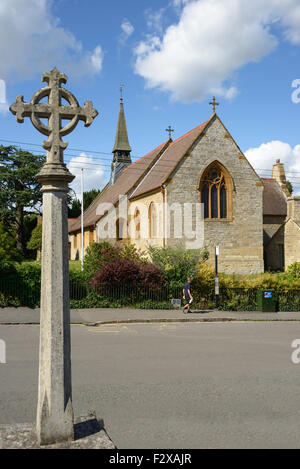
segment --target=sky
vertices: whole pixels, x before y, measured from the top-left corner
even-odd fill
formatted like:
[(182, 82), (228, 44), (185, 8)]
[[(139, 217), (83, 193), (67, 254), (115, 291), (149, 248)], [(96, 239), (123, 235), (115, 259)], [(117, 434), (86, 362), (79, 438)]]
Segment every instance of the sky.
[(253, 166), (262, 177), (270, 177), (273, 164), (278, 157), (284, 163), (288, 179), (292, 182), (296, 194), (300, 194), (300, 0), (184, 0), (84, 0), (0, 0), (0, 145), (16, 144), (33, 152), (45, 152), (40, 146), (45, 137), (37, 131), (27, 118), (21, 126), (7, 109), (21, 93), (28, 102), (35, 92), (44, 85), (41, 81), (42, 73), (56, 67), (68, 76), (67, 88), (76, 96), (82, 106), (86, 100), (91, 100), (99, 115), (88, 129), (80, 122), (75, 131), (66, 138), (70, 142), (65, 154), (65, 160), (76, 178), (72, 185), (73, 190), (79, 195), (81, 167), (84, 167), (85, 190), (103, 188), (109, 177), (119, 107), (120, 85), (124, 85), (123, 94), (127, 126), (133, 161), (149, 152), (169, 137), (165, 130), (170, 124), (175, 131), (171, 138), (175, 139), (207, 120), (213, 112), (209, 103), (214, 95), (219, 103), (217, 113)]

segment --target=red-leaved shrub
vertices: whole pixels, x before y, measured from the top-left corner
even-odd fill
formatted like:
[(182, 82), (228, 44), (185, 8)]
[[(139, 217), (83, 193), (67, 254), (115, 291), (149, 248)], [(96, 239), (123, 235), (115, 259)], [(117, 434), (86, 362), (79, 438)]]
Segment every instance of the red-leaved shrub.
[(153, 264), (138, 263), (128, 259), (120, 258), (112, 261), (103, 268), (99, 273), (94, 276), (93, 283), (99, 293), (107, 292), (111, 289), (117, 289), (120, 291), (122, 289), (149, 288), (155, 290), (159, 289), (165, 285), (165, 278), (161, 270)]
[(103, 268), (99, 273), (95, 275), (93, 282), (93, 286), (110, 285), (114, 286), (129, 285), (135, 285), (139, 282), (140, 274), (139, 268), (137, 264), (130, 260), (122, 258), (120, 258), (112, 261)]
[(146, 264), (141, 264), (139, 265), (140, 273), (140, 285), (143, 287), (147, 287), (153, 290), (162, 288), (165, 285), (166, 279), (161, 269), (155, 265), (150, 263)]

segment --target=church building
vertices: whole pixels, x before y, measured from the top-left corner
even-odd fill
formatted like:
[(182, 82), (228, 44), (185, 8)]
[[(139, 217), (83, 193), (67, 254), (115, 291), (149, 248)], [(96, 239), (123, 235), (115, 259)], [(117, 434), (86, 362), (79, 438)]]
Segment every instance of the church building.
[[(291, 197), (287, 188), (283, 164), (278, 159), (274, 165), (272, 178), (262, 180), (253, 168), (215, 111), (215, 100), (213, 100), (213, 113), (207, 121), (173, 141), (169, 126), (169, 138), (143, 157), (132, 163), (123, 102), (121, 97), (110, 181), (84, 213), (84, 249), (94, 242), (105, 240), (113, 242), (130, 241), (143, 250), (150, 244), (165, 247), (181, 244), (190, 249), (206, 247), (210, 254), (210, 262), (214, 261), (214, 247), (219, 246), (219, 271), (240, 274), (256, 274), (268, 269), (283, 270), (292, 263), (300, 260), (300, 197)], [(71, 247), (71, 259), (81, 258), (81, 221), (80, 217), (69, 224), (69, 232)], [(192, 239), (192, 233), (200, 236), (202, 244), (198, 246)], [(201, 207), (201, 216), (197, 215), (197, 208)]]

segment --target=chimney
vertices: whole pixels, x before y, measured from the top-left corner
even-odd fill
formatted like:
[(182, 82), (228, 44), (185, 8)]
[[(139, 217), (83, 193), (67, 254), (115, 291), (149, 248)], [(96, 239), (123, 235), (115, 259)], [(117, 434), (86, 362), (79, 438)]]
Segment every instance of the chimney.
[(280, 159), (277, 159), (275, 164), (273, 166), (272, 174), (272, 178), (276, 180), (280, 186), (287, 196), (291, 195), (286, 185), (286, 177), (285, 173), (284, 164), (280, 162)]

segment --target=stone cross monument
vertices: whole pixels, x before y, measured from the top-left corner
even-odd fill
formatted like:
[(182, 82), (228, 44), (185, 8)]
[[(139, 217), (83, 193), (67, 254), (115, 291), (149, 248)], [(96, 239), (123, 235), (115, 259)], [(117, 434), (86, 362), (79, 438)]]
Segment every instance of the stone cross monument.
[[(68, 185), (74, 178), (64, 163), (63, 152), (69, 144), (60, 139), (74, 130), (80, 120), (84, 121), (87, 128), (99, 113), (93, 108), (91, 101), (87, 101), (82, 109), (73, 94), (60, 85), (67, 83), (67, 77), (55, 68), (49, 73), (45, 73), (42, 78), (48, 85), (36, 92), (29, 103), (25, 103), (23, 96), (18, 96), (16, 102), (9, 108), (19, 123), (24, 123), (24, 117), (29, 117), (37, 130), (47, 136), (48, 140), (43, 142), (43, 146), (47, 151), (47, 161), (36, 178), (42, 184), (43, 200), (43, 224), (40, 339), (39, 380), (37, 418), (37, 437), (39, 444), (44, 445), (74, 439), (74, 420), (72, 402), (69, 287), (68, 245), (67, 202)], [(62, 120), (71, 120), (66, 126), (62, 127)], [(40, 120), (44, 118), (48, 119), (48, 127)], [(48, 98), (48, 103), (40, 102), (43, 98)], [(63, 104), (63, 98), (70, 106)]]

